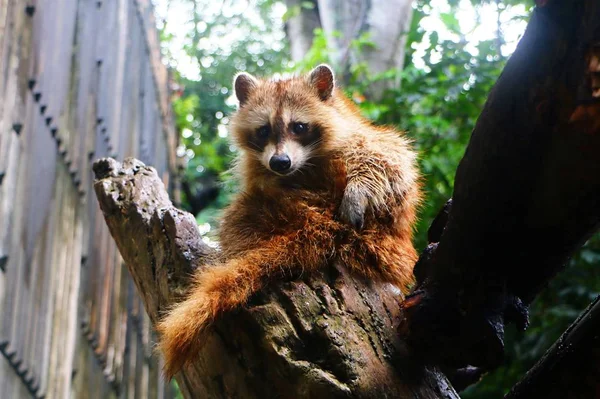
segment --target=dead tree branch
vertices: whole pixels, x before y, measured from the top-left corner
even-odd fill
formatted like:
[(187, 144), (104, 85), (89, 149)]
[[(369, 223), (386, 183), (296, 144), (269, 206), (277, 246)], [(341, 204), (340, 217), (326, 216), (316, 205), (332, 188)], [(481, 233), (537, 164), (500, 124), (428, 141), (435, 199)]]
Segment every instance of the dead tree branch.
[(597, 398), (600, 390), (600, 295), (579, 317), (547, 352), (542, 358), (511, 391), (505, 398), (510, 399), (521, 399), (537, 397), (550, 399), (577, 398)]
[[(400, 340), (396, 331), (402, 317), (400, 310), (401, 295), (392, 286), (362, 281), (350, 275), (340, 265), (333, 265), (326, 270), (299, 280), (275, 284), (254, 298), (247, 307), (225, 317), (215, 326), (215, 330), (195, 363), (175, 377), (185, 395), (190, 398), (339, 397), (369, 398), (380, 397), (459, 398), (443, 375), (412, 360), (404, 342)], [(173, 207), (163, 186), (155, 171), (136, 160), (128, 159), (122, 165), (111, 159), (102, 159), (93, 166), (96, 174), (95, 191), (106, 221), (141, 295), (153, 324), (185, 291), (191, 273), (198, 267), (210, 267), (211, 251), (202, 241), (193, 216)]]

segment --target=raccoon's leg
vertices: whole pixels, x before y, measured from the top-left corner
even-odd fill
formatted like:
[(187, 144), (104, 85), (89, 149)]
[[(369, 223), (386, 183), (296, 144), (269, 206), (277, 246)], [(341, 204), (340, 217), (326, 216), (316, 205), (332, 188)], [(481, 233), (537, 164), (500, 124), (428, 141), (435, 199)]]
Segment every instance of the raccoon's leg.
[(357, 136), (355, 142), (346, 145), (346, 150), (339, 156), (345, 163), (347, 178), (347, 183), (338, 213), (341, 220), (360, 230), (364, 225), (364, 217), (366, 210), (370, 207), (374, 212), (390, 211), (394, 208), (407, 208), (411, 214), (410, 208), (416, 207), (420, 196), (419, 191), (418, 172), (416, 168), (415, 155), (409, 148), (406, 141), (394, 134), (387, 132), (374, 132), (372, 137)]

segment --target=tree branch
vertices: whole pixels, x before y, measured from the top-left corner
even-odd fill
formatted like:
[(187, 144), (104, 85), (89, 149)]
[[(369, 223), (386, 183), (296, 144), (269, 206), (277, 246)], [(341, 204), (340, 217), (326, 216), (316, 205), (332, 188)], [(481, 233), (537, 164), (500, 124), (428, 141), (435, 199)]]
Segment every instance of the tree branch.
[[(295, 281), (277, 283), (253, 298), (247, 307), (225, 317), (217, 323), (197, 361), (175, 377), (186, 397), (218, 398), (229, 397), (253, 398), (264, 397), (352, 397), (359, 398), (388, 397), (459, 398), (443, 375), (432, 368), (426, 368), (412, 359), (405, 343), (400, 340), (396, 331), (402, 319), (400, 308), (401, 295), (389, 285), (363, 281), (353, 277), (339, 264), (322, 271)], [(191, 274), (197, 267), (209, 267), (212, 250), (203, 243), (193, 217), (173, 207), (155, 170), (129, 158), (122, 165), (111, 159), (101, 159), (93, 165), (96, 178), (94, 188), (106, 221), (138, 289), (153, 324), (185, 291)]]
[(597, 398), (600, 392), (600, 295), (578, 318), (517, 385), (513, 387), (505, 399), (515, 399), (541, 397), (550, 399), (557, 398)]
[(434, 241), (422, 255), (415, 269), (419, 287), (406, 302), (410, 340), (432, 363), (458, 367), (470, 365), (492, 368), (502, 361), (504, 324), (513, 320), (523, 329), (527, 324), (527, 306), (556, 273), (563, 268), (570, 257), (600, 225), (600, 107), (597, 78), (600, 67), (600, 3), (594, 0), (539, 0), (526, 32), (491, 93), (473, 132), (469, 145), (457, 171), (452, 206), (440, 215), (430, 235)]

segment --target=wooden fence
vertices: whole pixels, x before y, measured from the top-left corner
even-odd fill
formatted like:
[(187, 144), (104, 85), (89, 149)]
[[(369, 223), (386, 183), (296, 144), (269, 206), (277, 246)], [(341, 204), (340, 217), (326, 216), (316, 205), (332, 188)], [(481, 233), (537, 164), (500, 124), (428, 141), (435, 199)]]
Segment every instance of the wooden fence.
[(153, 355), (153, 335), (146, 315), (100, 212), (92, 190), (92, 161), (103, 156), (134, 156), (156, 167), (168, 186), (175, 170), (175, 150), (176, 142), (169, 105), (167, 72), (160, 62), (160, 50), (150, 0), (0, 0), (0, 398), (64, 398), (68, 397), (97, 398), (123, 397), (148, 398), (172, 397), (172, 392), (160, 376), (160, 359)]

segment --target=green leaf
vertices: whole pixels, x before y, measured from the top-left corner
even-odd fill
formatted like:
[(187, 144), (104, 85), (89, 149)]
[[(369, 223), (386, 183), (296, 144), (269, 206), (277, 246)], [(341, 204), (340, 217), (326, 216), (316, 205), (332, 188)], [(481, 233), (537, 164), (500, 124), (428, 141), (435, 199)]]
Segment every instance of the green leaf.
[(444, 24), (451, 32), (459, 34), (461, 33), (460, 29), (460, 25), (458, 20), (454, 14), (450, 13), (441, 13), (440, 16), (441, 19)]

